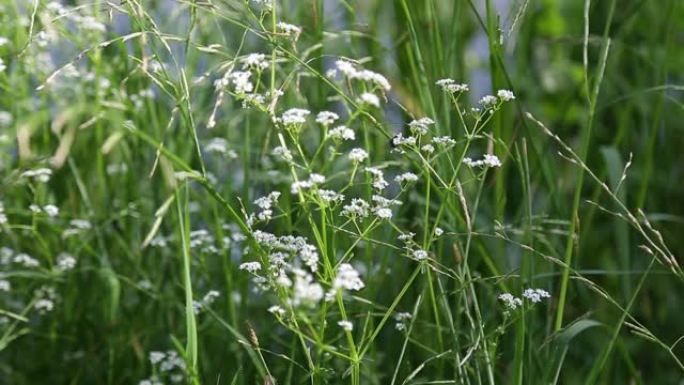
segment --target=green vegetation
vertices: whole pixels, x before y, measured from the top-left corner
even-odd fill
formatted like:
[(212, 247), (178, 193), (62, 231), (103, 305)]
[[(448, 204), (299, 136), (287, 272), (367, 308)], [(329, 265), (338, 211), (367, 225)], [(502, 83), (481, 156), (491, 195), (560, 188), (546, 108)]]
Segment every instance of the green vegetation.
[(684, 222), (684, 134), (684, 3), (678, 0), (530, 1), (460, 0), (152, 0), (90, 1), (0, 0), (0, 383), (15, 384), (427, 384), (680, 384), (684, 378), (684, 271), (682, 265)]

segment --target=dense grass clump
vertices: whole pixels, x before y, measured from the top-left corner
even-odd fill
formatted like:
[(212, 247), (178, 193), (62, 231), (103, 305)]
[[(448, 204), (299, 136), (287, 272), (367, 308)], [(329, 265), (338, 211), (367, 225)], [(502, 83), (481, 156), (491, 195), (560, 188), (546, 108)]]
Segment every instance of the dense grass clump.
[(644, 1), (340, 0), (152, 0), (90, 1), (0, 0), (0, 384), (18, 384), (505, 384), (680, 384), (684, 378), (684, 272), (680, 258), (684, 248), (683, 164), (684, 3), (677, 0)]

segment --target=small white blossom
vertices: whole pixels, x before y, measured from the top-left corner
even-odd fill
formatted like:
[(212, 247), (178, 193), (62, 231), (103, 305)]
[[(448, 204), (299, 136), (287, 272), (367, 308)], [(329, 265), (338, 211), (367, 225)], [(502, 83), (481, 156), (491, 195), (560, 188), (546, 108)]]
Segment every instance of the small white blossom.
[(281, 117), (281, 121), (286, 125), (300, 125), (306, 123), (306, 117), (310, 114), (309, 110), (297, 108), (293, 108), (284, 112)]
[(361, 94), (359, 98), (357, 99), (357, 103), (361, 104), (362, 105), (367, 105), (372, 106), (378, 108), (380, 107), (380, 99), (374, 94), (367, 92)]
[(38, 312), (42, 313), (46, 313), (52, 311), (54, 308), (54, 301), (53, 301), (49, 299), (42, 298), (44, 299), (40, 299), (35, 302), (34, 307)]
[(265, 54), (259, 53), (252, 53), (240, 59), (243, 64), (243, 69), (252, 68), (259, 70), (263, 70), (269, 67), (269, 62), (266, 58)]
[(494, 106), (497, 102), (498, 101), (497, 97), (490, 95), (486, 95), (480, 99), (479, 104), (480, 104), (484, 107), (489, 107)]
[(72, 256), (66, 253), (61, 253), (57, 258), (57, 266), (60, 271), (66, 271), (70, 270), (74, 268), (77, 262), (75, 258)]
[(439, 237), (439, 236), (443, 235), (444, 231), (442, 228), (438, 227), (436, 227), (434, 231), (435, 235), (435, 236)]
[(280, 22), (275, 26), (277, 27), (279, 31), (283, 33), (295, 41), (298, 40), (299, 37), (302, 31), (303, 30), (299, 27), (295, 25), (289, 24), (284, 22)]
[(283, 316), (286, 312), (282, 307), (277, 305), (274, 305), (268, 308), (268, 312), (278, 316)]
[(339, 118), (338, 114), (328, 111), (322, 111), (317, 114), (316, 118), (316, 122), (324, 126), (329, 126), (339, 119)]
[(234, 71), (229, 76), (232, 82), (235, 87), (235, 92), (238, 94), (243, 94), (250, 93), (254, 90), (254, 86), (250, 80), (251, 72), (247, 71)]
[(368, 153), (364, 150), (360, 148), (356, 148), (351, 150), (348, 156), (351, 161), (357, 163), (363, 162), (363, 161), (369, 157)]
[(151, 363), (151, 364), (155, 365), (162, 361), (166, 356), (164, 352), (154, 351), (153, 351), (149, 353), (149, 359)]
[(349, 128), (345, 126), (338, 126), (328, 131), (327, 136), (334, 140), (344, 140), (348, 141), (351, 140), (355, 140), (355, 135), (354, 131)]
[(441, 87), (444, 92), (453, 93), (461, 92), (465, 92), (469, 91), (469, 86), (466, 84), (460, 84), (456, 83), (453, 79), (445, 78), (447, 79), (441, 79), (436, 82), (437, 86)]
[(512, 91), (504, 89), (500, 89), (502, 90), (498, 90), (497, 95), (504, 102), (513, 100), (516, 98), (515, 97)]
[(249, 273), (253, 273), (253, 274), (260, 270), (262, 266), (260, 262), (255, 261), (253, 262), (247, 262), (240, 264), (239, 269), (248, 271)]
[(412, 133), (419, 135), (424, 135), (428, 133), (429, 126), (435, 123), (432, 119), (425, 117), (420, 119), (411, 121), (408, 125)]
[(14, 263), (22, 265), (25, 267), (29, 268), (33, 267), (37, 267), (41, 264), (37, 260), (30, 256), (24, 253), (21, 253), (14, 256), (13, 261)]
[(362, 217), (360, 218), (367, 217), (369, 214), (370, 208), (370, 204), (364, 200), (359, 198), (354, 198), (349, 205), (345, 205), (341, 211), (340, 215), (353, 218), (358, 217)]
[(508, 293), (501, 293), (498, 298), (502, 301), (504, 302), (504, 304), (508, 309), (513, 310), (517, 309), (520, 306), (522, 306), (522, 300), (519, 298), (513, 296), (512, 294)]
[(11, 285), (9, 281), (8, 280), (0, 279), (0, 291), (9, 292), (11, 289)]
[(338, 268), (335, 278), (332, 285), (333, 289), (337, 290), (341, 289), (357, 291), (363, 289), (365, 285), (364, 284), (360, 277), (360, 275), (356, 269), (350, 264), (346, 263), (342, 263)]
[(528, 288), (523, 292), (522, 296), (527, 299), (534, 303), (537, 303), (542, 301), (542, 299), (546, 298), (550, 298), (550, 294), (546, 291), (542, 289), (536, 289)]
[(344, 320), (342, 320), (337, 323), (344, 331), (352, 331), (353, 329), (353, 325), (351, 322)]
[(25, 178), (30, 178), (37, 182), (42, 183), (47, 183), (52, 175), (52, 170), (45, 168), (38, 168), (40, 169), (27, 170), (20, 175)]
[(420, 261), (424, 260), (428, 258), (428, 254), (427, 251), (419, 249), (418, 250), (414, 250), (412, 254), (415, 259), (419, 261)]
[(418, 181), (418, 177), (415, 173), (407, 172), (402, 174), (395, 177), (395, 181), (399, 183), (409, 183)]

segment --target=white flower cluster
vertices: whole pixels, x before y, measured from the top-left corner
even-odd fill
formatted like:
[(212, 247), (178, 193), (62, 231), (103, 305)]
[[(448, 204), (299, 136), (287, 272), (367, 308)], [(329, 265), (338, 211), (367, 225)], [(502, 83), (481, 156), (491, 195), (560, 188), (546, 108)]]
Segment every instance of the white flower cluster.
[[(150, 362), (154, 367), (158, 367), (159, 374), (168, 375), (171, 383), (183, 383), (186, 379), (186, 362), (176, 351), (170, 350), (165, 352), (157, 351), (153, 351), (149, 353), (149, 358)], [(137, 385), (163, 385), (164, 383), (155, 375), (150, 378), (140, 381)], [(157, 373), (157, 369), (153, 372)]]
[(396, 322), (395, 325), (395, 329), (399, 331), (403, 331), (407, 330), (408, 326), (408, 322), (412, 319), (412, 315), (410, 313), (406, 312), (400, 312), (396, 314), (395, 313), (394, 318)]
[(369, 155), (366, 151), (360, 148), (355, 148), (350, 151), (348, 157), (352, 162), (356, 163), (360, 163), (367, 159)]
[(309, 189), (316, 188), (321, 184), (325, 183), (325, 177), (320, 174), (312, 173), (307, 180), (294, 181), (291, 185), (291, 194), (297, 194), (304, 191)]
[(353, 330), (353, 325), (350, 321), (342, 320), (337, 322), (338, 326), (340, 326), (344, 331), (348, 331), (349, 332)]
[(538, 303), (542, 301), (542, 299), (546, 298), (550, 298), (550, 294), (546, 291), (542, 289), (536, 289), (528, 288), (523, 292), (522, 296), (527, 299), (534, 303)]
[(220, 293), (215, 290), (211, 290), (199, 301), (193, 301), (193, 309), (195, 314), (199, 314), (203, 310), (211, 306), (218, 297), (220, 297)]
[(2, 202), (0, 202), (0, 225), (6, 224), (8, 221), (8, 219), (6, 215), (4, 210), (4, 206)]
[(408, 124), (411, 132), (416, 135), (427, 135), (429, 128), (428, 126), (433, 125), (435, 122), (431, 119), (427, 117), (424, 117), (417, 120), (413, 120)]
[(40, 266), (40, 264), (38, 260), (25, 253), (20, 253), (16, 255), (15, 255), (13, 259), (12, 260), (13, 263), (21, 265), (27, 268), (31, 268)]
[(364, 106), (370, 106), (378, 108), (380, 107), (380, 99), (375, 94), (368, 92), (364, 92), (357, 98), (356, 102), (361, 105)]
[(278, 22), (276, 26), (279, 32), (282, 33), (292, 40), (297, 41), (302, 31), (301, 27), (283, 22)]
[(356, 80), (368, 83), (376, 86), (386, 92), (392, 88), (386, 77), (376, 72), (361, 68), (351, 62), (344, 60), (337, 60), (335, 64), (337, 69), (329, 72), (329, 76), (334, 76), (338, 71), (341, 73), (347, 78), (351, 80)]
[(247, 223), (250, 227), (259, 221), (262, 222), (267, 222), (271, 220), (273, 215), (273, 208), (277, 203), (277, 201), (281, 194), (279, 191), (274, 191), (267, 195), (268, 196), (261, 197), (255, 200), (254, 203), (260, 210), (256, 213), (252, 213), (247, 219)]
[(261, 71), (269, 67), (269, 63), (267, 59), (265, 54), (261, 53), (252, 53), (247, 55), (240, 59), (243, 64), (243, 69), (254, 69), (258, 71)]
[(55, 303), (57, 299), (57, 295), (54, 287), (42, 286), (34, 292), (35, 298), (34, 307), (40, 314), (44, 314), (50, 312), (54, 309)]
[(418, 176), (415, 174), (410, 172), (406, 172), (395, 177), (395, 181), (399, 183), (410, 183), (418, 181)]
[(57, 269), (62, 272), (65, 272), (71, 270), (76, 266), (77, 260), (71, 255), (67, 253), (60, 253), (57, 258)]
[(326, 127), (330, 126), (334, 123), (339, 119), (339, 115), (333, 112), (329, 111), (322, 111), (317, 114), (316, 118), (316, 122)]
[(364, 170), (373, 176), (373, 180), (372, 187), (378, 192), (382, 192), (389, 184), (384, 177), (384, 173), (381, 169), (374, 167), (368, 167)]
[(37, 205), (33, 204), (29, 206), (29, 208), (33, 213), (38, 214), (44, 213), (48, 216), (50, 217), (54, 217), (58, 215), (59, 213), (59, 208), (53, 205), (48, 205), (41, 207)]
[(446, 79), (441, 79), (436, 82), (437, 86), (441, 87), (444, 92), (452, 93), (456, 93), (465, 92), (469, 91), (469, 86), (466, 84), (458, 84), (455, 80), (448, 78), (444, 78)]
[(52, 170), (45, 168), (40, 168), (24, 171), (21, 176), (28, 179), (32, 179), (34, 182), (43, 183), (47, 183), (50, 179), (52, 175)]
[(475, 161), (468, 157), (464, 158), (463, 161), (464, 164), (470, 167), (501, 167), (502, 163), (496, 155), (489, 154), (485, 154), (483, 159), (479, 160), (475, 160)]
[(499, 102), (507, 102), (515, 99), (515, 96), (512, 91), (503, 89), (497, 91), (497, 96), (489, 95), (484, 96), (480, 99), (479, 104), (486, 108), (495, 108), (499, 106)]
[(342, 125), (334, 128), (328, 131), (327, 137), (338, 141), (343, 140), (347, 141), (356, 140), (355, 133), (352, 129)]
[(297, 108), (291, 108), (284, 112), (281, 117), (280, 120), (284, 125), (288, 126), (297, 125), (303, 125), (306, 121), (306, 117), (311, 113), (309, 110)]
[(505, 307), (511, 310), (515, 310), (516, 309), (520, 306), (522, 306), (522, 301), (520, 298), (516, 297), (509, 293), (501, 293), (498, 298), (504, 303)]
[[(550, 298), (550, 294), (546, 290), (540, 289), (535, 289), (529, 288), (523, 291), (522, 297), (534, 303), (539, 303), (545, 298)], [(510, 310), (514, 310), (523, 305), (523, 299), (516, 297), (509, 293), (501, 293), (498, 298), (504, 303), (506, 308)]]

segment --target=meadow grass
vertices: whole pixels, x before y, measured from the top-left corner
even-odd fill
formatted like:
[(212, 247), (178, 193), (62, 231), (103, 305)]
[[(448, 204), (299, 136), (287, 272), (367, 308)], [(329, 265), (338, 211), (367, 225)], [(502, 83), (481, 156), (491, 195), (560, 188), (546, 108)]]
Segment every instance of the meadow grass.
[(684, 4), (679, 1), (447, 0), (162, 0), (82, 1), (0, 0), (0, 384), (353, 384), (684, 384), (683, 272), (678, 258), (683, 248), (682, 160)]

